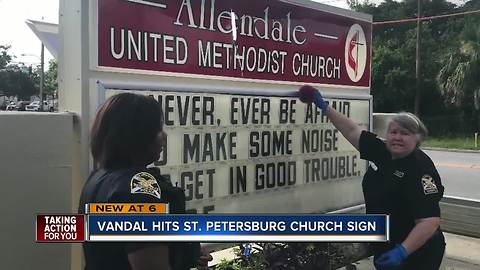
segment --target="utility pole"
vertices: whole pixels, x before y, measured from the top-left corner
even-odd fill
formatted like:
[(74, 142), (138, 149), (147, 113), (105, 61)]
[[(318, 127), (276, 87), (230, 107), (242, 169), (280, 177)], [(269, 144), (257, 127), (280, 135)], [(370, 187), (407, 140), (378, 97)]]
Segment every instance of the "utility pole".
[(40, 97), (40, 102), (39, 111), (43, 111), (43, 97), (44, 79), (44, 45), (42, 41), (41, 46), (41, 55), (40, 60), (41, 64), (40, 77), (40, 89), (39, 93)]
[(414, 113), (418, 116), (420, 116), (420, 112), (421, 90), (421, 73), (420, 50), (420, 46), (421, 22), (420, 18), (421, 16), (421, 0), (417, 0), (418, 4), (417, 11), (417, 27), (416, 48), (416, 89), (414, 105)]

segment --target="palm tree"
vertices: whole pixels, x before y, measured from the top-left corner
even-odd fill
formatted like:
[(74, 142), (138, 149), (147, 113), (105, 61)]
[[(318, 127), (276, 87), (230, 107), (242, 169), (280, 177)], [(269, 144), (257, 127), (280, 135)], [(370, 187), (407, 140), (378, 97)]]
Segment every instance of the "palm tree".
[(462, 111), (464, 122), (469, 126), (468, 130), (476, 132), (480, 130), (480, 37), (480, 27), (478, 23), (466, 23), (460, 36), (459, 45), (457, 50), (447, 54), (442, 63), (443, 65), (437, 76), (437, 83), (446, 103), (452, 104)]
[(437, 82), (446, 102), (459, 106), (463, 104), (466, 99), (474, 98), (475, 109), (480, 110), (479, 102), (480, 94), (480, 81), (478, 77), (480, 76), (480, 27), (476, 24), (466, 24), (461, 35), (460, 44), (458, 50), (447, 54), (445, 58), (442, 62), (443, 66), (439, 72), (437, 78)]

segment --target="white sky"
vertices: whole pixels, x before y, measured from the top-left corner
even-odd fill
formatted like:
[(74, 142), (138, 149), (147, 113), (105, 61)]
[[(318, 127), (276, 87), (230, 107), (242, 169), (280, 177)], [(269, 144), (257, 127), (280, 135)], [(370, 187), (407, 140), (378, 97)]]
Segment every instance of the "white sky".
[[(16, 56), (14, 61), (21, 62), (28, 64), (32, 64), (39, 63), (41, 43), (36, 36), (24, 22), (28, 19), (53, 23), (58, 23), (58, 16), (59, 0), (0, 0), (0, 45), (11, 45), (10, 54)], [(346, 0), (313, 0), (315, 1), (338, 7), (347, 8)], [(46, 48), (45, 50), (45, 63), (48, 63), (49, 59), (53, 58)], [(451, 2), (463, 2), (466, 0), (455, 0)], [(378, 2), (382, 0), (374, 0), (370, 2)], [(31, 56), (20, 56), (26, 54)]]
[[(29, 64), (35, 64), (40, 62), (40, 57), (41, 43), (25, 22), (28, 19), (53, 23), (58, 23), (58, 16), (59, 0), (0, 0), (0, 45), (11, 45), (9, 53), (17, 58), (13, 61), (22, 62)], [(346, 0), (319, 0), (316, 2), (327, 2), (327, 4), (347, 8)], [(45, 50), (45, 59), (46, 67), (49, 60), (53, 58), (46, 48)], [(22, 54), (27, 54), (31, 56), (21, 56)], [(32, 54), (37, 56), (32, 56)]]
[[(58, 23), (58, 10), (59, 0), (0, 0), (0, 45), (11, 45), (10, 54), (17, 57), (14, 61), (30, 64), (40, 63), (41, 43), (25, 22), (28, 18), (29, 19), (54, 23)], [(49, 59), (53, 58), (46, 48), (45, 50), (45, 63), (48, 63)], [(21, 56), (21, 54), (32, 54), (37, 56)]]

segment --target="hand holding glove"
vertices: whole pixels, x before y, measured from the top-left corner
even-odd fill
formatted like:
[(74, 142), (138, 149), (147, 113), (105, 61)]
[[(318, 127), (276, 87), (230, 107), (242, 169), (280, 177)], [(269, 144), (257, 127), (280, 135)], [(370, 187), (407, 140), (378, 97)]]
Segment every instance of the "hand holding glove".
[(318, 108), (320, 108), (324, 113), (328, 107), (328, 102), (324, 100), (322, 96), (318, 90), (313, 87), (308, 85), (304, 85), (299, 89), (298, 96), (302, 102), (307, 103), (309, 103), (313, 102)]
[(386, 252), (377, 258), (375, 259), (374, 263), (376, 268), (380, 270), (391, 270), (398, 269), (401, 265), (408, 255), (407, 251), (403, 245), (399, 244), (397, 244), (394, 248)]

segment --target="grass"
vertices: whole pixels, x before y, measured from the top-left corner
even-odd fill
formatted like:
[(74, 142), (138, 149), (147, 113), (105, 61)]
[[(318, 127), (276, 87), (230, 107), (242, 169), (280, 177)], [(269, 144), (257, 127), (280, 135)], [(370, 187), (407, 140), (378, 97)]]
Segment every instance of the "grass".
[[(468, 137), (431, 137), (426, 140), (422, 145), (424, 147), (431, 147), (457, 149), (461, 149), (480, 150), (480, 138), (477, 139), (477, 146), (475, 149), (475, 139), (473, 133), (472, 136)], [(480, 137), (480, 133), (479, 136)]]

